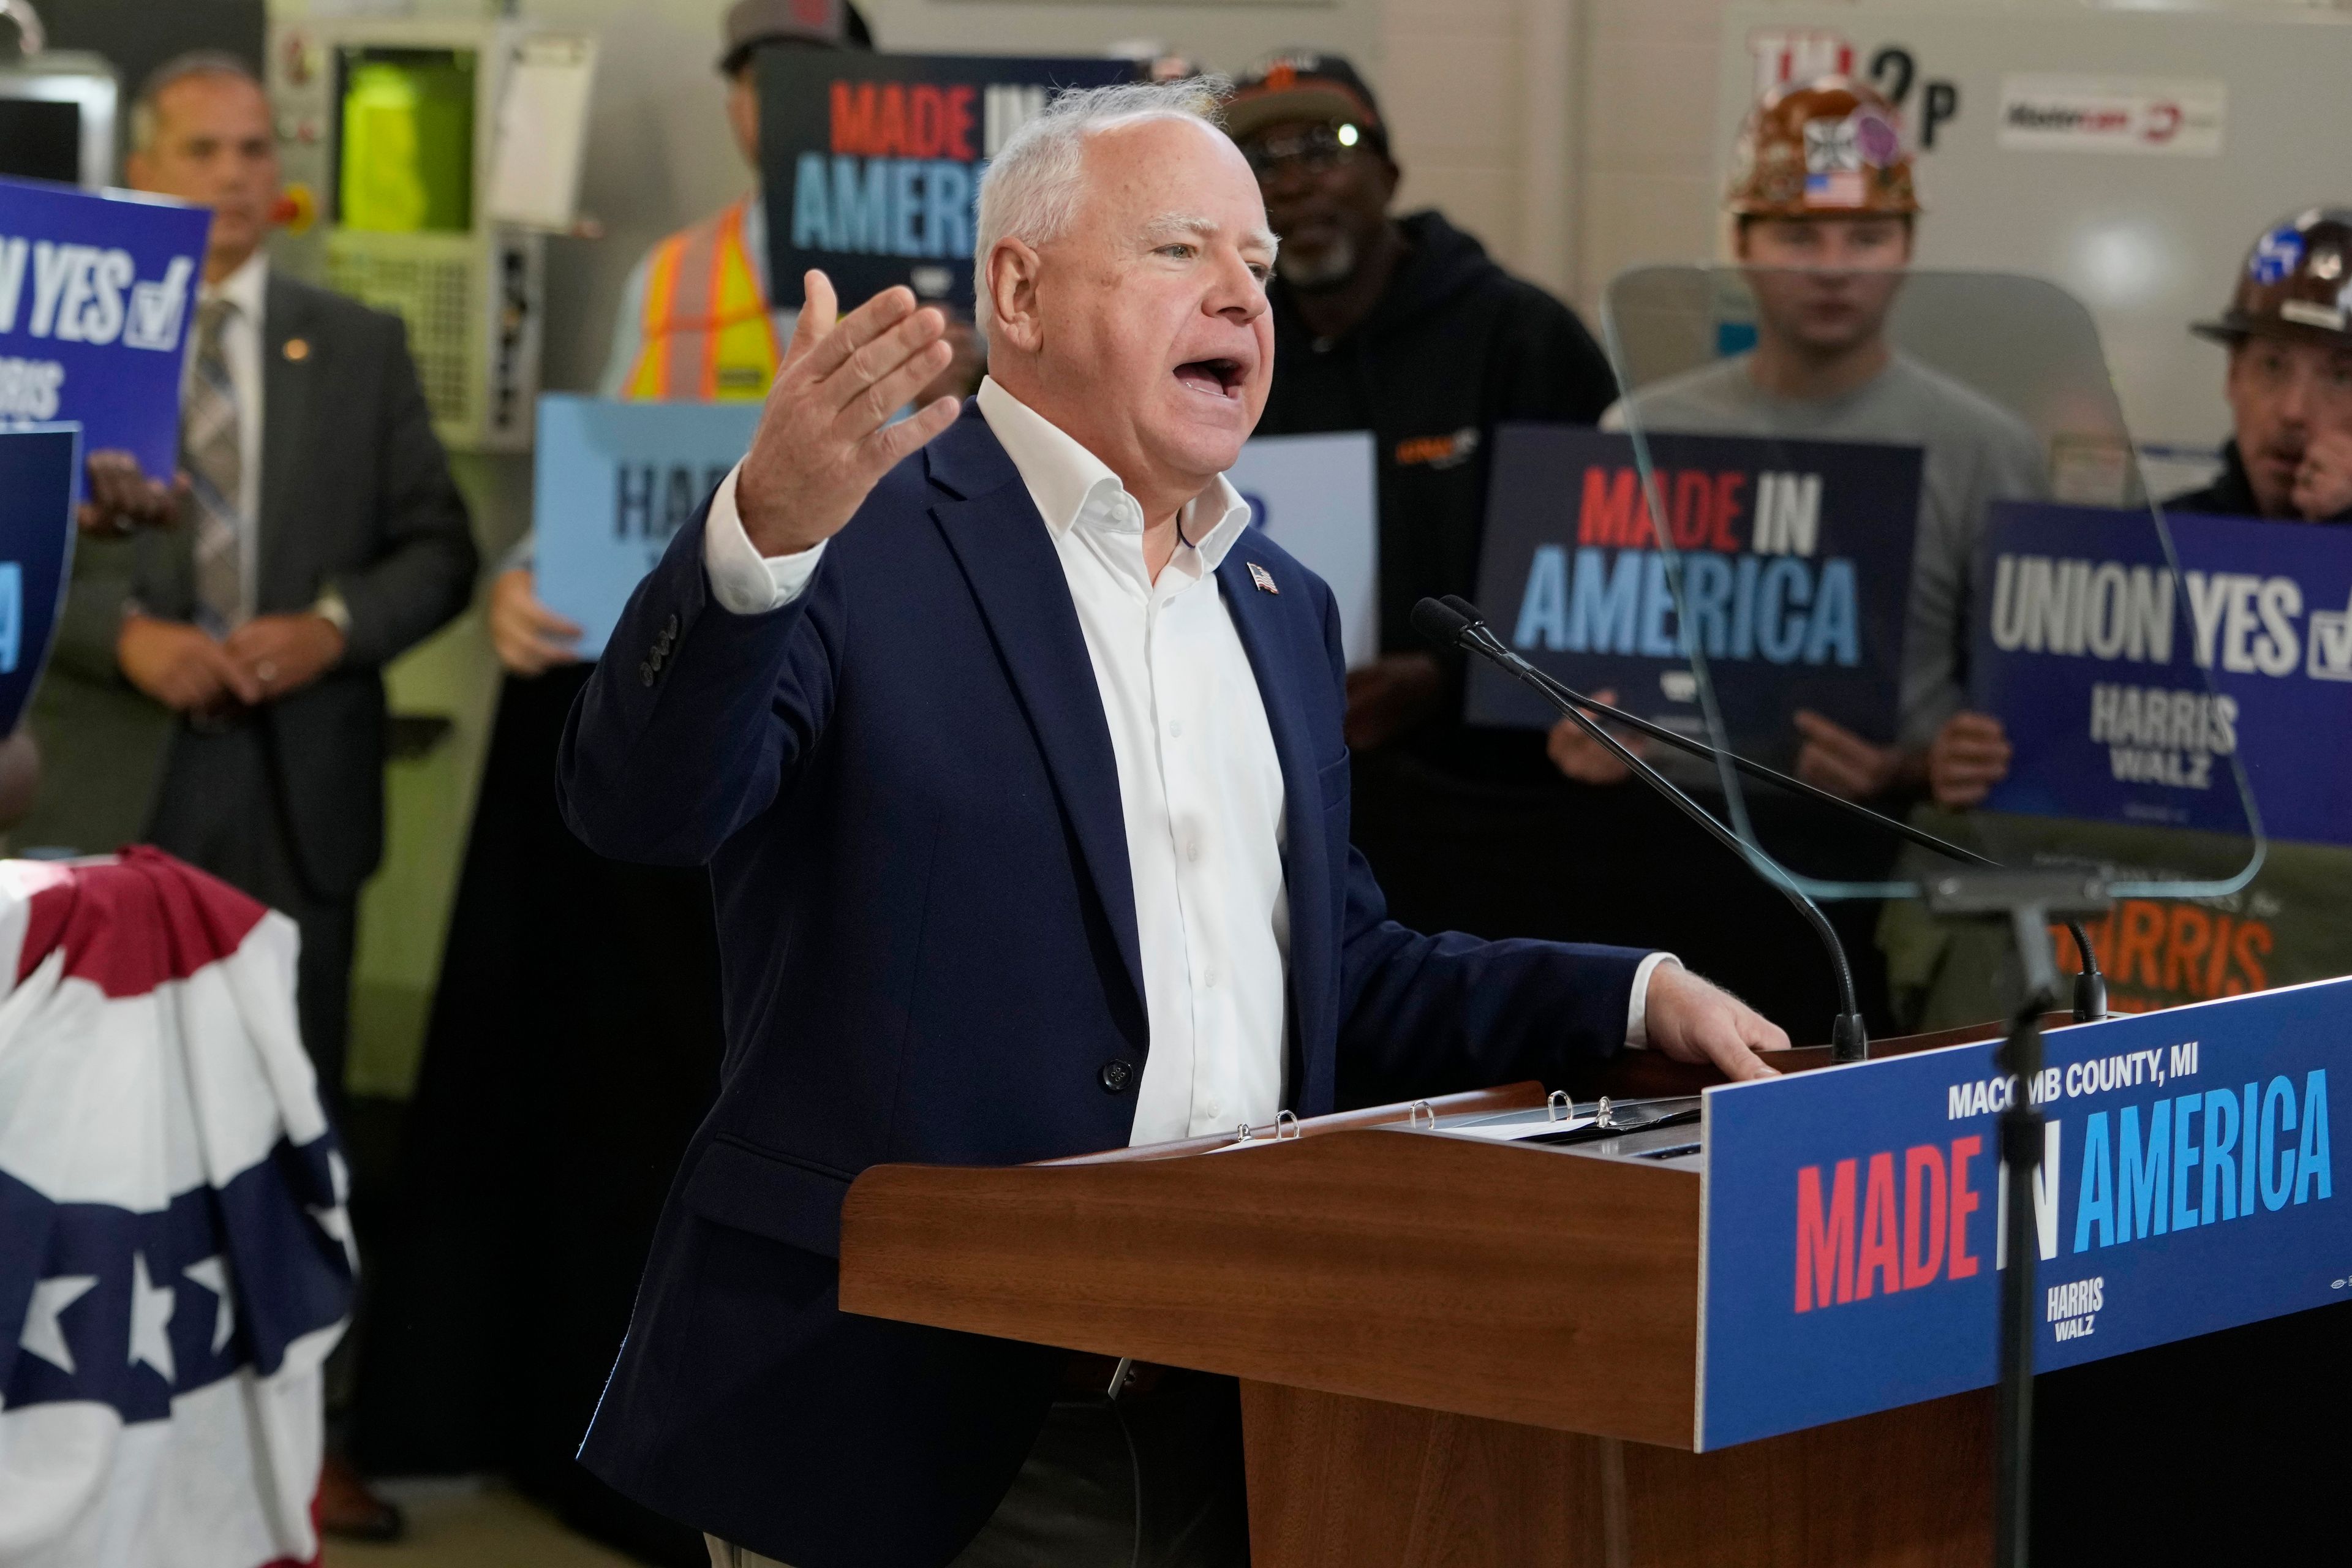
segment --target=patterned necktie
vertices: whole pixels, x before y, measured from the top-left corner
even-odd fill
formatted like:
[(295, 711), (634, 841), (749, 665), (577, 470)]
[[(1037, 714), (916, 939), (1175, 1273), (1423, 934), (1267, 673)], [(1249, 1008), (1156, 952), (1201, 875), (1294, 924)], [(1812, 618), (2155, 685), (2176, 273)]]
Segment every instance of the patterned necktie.
[(191, 477), (198, 624), (215, 637), (224, 637), (244, 619), (243, 536), (247, 524), (239, 504), (243, 473), (240, 419), (236, 392), (223, 352), (223, 333), (236, 307), (226, 299), (214, 298), (200, 302), (194, 373), (183, 413), (183, 464)]

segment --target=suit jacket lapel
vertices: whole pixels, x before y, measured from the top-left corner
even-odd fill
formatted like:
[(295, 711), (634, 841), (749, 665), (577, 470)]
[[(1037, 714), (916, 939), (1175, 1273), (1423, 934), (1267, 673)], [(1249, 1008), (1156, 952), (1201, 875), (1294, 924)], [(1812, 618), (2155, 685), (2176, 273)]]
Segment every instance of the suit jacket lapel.
[(931, 512), (965, 574), (1027, 715), (1115, 937), (1141, 1017), (1145, 993), (1117, 764), (1099, 691), (1059, 557), (1018, 473), (973, 404), (969, 403), (962, 417), (927, 449), (926, 462), (934, 484), (948, 493)]
[[(1217, 569), (1220, 589), (1255, 676), (1284, 781), (1286, 837), (1284, 867), (1290, 922), (1289, 978), (1301, 1071), (1293, 1073), (1289, 1099), (1299, 1102), (1311, 1092), (1307, 1079), (1317, 1070), (1315, 1042), (1334, 1037), (1334, 1026), (1324, 1018), (1328, 957), (1338, 951), (1330, 894), (1333, 874), (1327, 850), (1319, 763), (1300, 699), (1297, 626), (1285, 621), (1310, 613), (1313, 601), (1297, 573), (1272, 560), (1259, 560), (1251, 549), (1254, 536), (1245, 532), (1229, 550)], [(1250, 574), (1252, 562), (1267, 571), (1278, 592), (1260, 591)], [(1310, 679), (1320, 673), (1319, 664), (1305, 671)]]
[[(311, 445), (310, 424), (316, 401), (312, 395), (326, 347), (311, 334), (313, 325), (307, 303), (297, 291), (286, 289), (273, 270), (267, 287), (261, 335), (263, 391), (262, 468), (257, 520), (257, 604), (264, 612), (299, 608), (308, 577), (300, 552), (301, 531), (292, 514), (301, 493), (302, 456)], [(298, 357), (289, 357), (289, 344), (299, 341)]]

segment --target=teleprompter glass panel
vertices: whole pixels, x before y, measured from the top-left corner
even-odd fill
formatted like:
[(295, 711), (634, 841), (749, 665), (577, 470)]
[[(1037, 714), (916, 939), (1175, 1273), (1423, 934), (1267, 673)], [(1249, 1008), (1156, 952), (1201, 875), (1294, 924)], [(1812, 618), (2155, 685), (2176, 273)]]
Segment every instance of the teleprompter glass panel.
[[(2352, 619), (2340, 574), (2301, 574), (2253, 522), (2200, 530), (2186, 561), (2141, 473), (2089, 312), (2053, 283), (2004, 274), (1719, 266), (1640, 268), (1606, 289), (1603, 330), (1624, 394), (1609, 418), (1622, 460), (1594, 437), (1589, 463), (1560, 474), (1554, 526), (1517, 582), (1481, 584), (1494, 624), (1525, 657), (1572, 688), (1614, 687), (1628, 710), (2021, 868), (2096, 868), (2122, 897), (2227, 896), (2261, 864), (2262, 837), (2245, 764), (2286, 773), (2336, 742), (2304, 732), (2352, 678)], [(1905, 898), (1950, 861), (1778, 785), (1649, 743), (1644, 751), (1735, 826), (1755, 864), (1822, 898)]]

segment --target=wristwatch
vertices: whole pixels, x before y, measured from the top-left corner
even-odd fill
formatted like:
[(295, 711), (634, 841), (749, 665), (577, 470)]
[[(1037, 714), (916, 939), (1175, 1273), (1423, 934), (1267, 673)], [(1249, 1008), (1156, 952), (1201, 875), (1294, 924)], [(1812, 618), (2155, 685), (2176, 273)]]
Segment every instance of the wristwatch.
[(328, 621), (347, 641), (350, 636), (352, 618), (347, 605), (337, 588), (331, 585), (319, 595), (311, 607), (311, 613)]

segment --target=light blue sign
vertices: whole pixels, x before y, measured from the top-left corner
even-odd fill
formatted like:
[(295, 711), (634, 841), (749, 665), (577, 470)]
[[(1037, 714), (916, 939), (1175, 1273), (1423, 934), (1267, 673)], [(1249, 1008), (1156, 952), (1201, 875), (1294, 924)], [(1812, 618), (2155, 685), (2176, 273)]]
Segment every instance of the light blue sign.
[(1375, 450), (1370, 432), (1354, 432), (1258, 437), (1247, 442), (1227, 479), (1251, 505), (1253, 523), (1324, 580), (1334, 592), (1341, 616), (1343, 650), (1350, 668), (1370, 662), (1379, 652), (1377, 505)]
[(53, 184), (0, 179), (0, 428), (71, 420), (81, 425), (88, 450), (128, 450), (150, 477), (167, 479), (175, 471), (183, 377), (210, 221), (209, 210), (147, 197), (97, 195)]
[(76, 541), (75, 509), (81, 468), (80, 426), (66, 424), (0, 431), (0, 736), (16, 729), (43, 669), (58, 625)]
[(749, 447), (763, 405), (755, 402), (702, 404), (612, 401), (551, 394), (540, 399), (535, 462), (536, 591), (543, 603), (584, 628), (578, 649), (584, 658), (599, 657), (632, 591), (661, 557), (667, 544)]
[[(1994, 1067), (1994, 1046), (1973, 1045), (1708, 1089), (1705, 1097), (1704, 1346), (1699, 1444), (1708, 1450), (1989, 1385), (1997, 1378), (2002, 1186), (1997, 1122), (2014, 1085)], [(2352, 978), (2257, 994), (2064, 1029), (2045, 1037), (2045, 1069), (2029, 1090), (2048, 1119), (2042, 1167), (2035, 1177), (2037, 1370), (2054, 1370), (2352, 1298), (2352, 1194), (2335, 1192), (2331, 1100), (2352, 1075)]]

